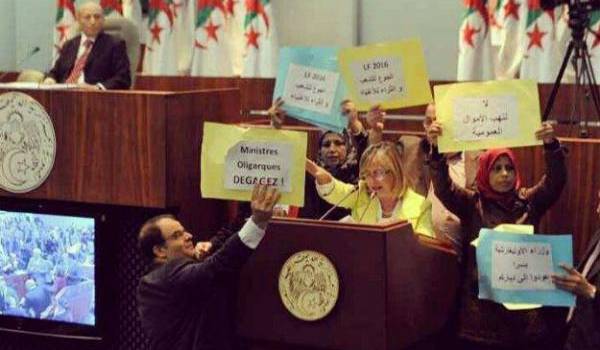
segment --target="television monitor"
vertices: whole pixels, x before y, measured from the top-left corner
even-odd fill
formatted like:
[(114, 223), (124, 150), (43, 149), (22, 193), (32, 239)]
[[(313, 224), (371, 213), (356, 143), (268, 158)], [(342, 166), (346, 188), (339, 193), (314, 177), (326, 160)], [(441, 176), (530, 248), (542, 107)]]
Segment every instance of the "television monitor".
[(30, 206), (12, 206), (0, 205), (0, 330), (48, 335), (62, 337), (101, 339), (97, 319), (97, 249), (97, 234), (100, 217), (90, 211), (81, 213), (77, 210), (53, 210), (51, 206), (40, 205)]

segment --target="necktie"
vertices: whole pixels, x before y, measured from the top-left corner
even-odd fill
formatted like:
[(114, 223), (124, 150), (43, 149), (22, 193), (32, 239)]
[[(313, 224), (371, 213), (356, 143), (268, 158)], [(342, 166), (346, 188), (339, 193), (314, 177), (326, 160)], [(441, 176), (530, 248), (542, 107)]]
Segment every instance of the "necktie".
[(93, 41), (88, 39), (84, 43), (85, 49), (83, 53), (76, 61), (71, 72), (65, 82), (71, 84), (77, 83), (80, 76), (83, 71), (93, 44)]
[[(600, 254), (600, 240), (596, 245), (595, 249), (593, 250), (584, 266), (582, 273), (583, 277), (587, 278), (587, 275), (591, 269), (591, 268), (593, 264), (598, 258)], [(571, 319), (573, 315), (575, 307), (571, 307), (568, 314), (567, 319), (568, 323)]]

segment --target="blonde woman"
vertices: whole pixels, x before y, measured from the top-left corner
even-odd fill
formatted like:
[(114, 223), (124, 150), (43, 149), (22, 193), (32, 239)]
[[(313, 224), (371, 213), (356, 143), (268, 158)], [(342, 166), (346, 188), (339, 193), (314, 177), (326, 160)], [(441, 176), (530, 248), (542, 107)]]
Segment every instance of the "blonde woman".
[(433, 232), (431, 222), (431, 204), (422, 196), (410, 189), (401, 161), (401, 156), (394, 143), (389, 142), (379, 142), (368, 147), (362, 155), (359, 165), (360, 180), (357, 186), (339, 181), (328, 172), (311, 161), (307, 160), (307, 171), (316, 179), (317, 191), (322, 198), (331, 204), (340, 206), (351, 210), (351, 216), (354, 222), (368, 224), (383, 224), (400, 220), (406, 220), (411, 223), (415, 232), (433, 237)]

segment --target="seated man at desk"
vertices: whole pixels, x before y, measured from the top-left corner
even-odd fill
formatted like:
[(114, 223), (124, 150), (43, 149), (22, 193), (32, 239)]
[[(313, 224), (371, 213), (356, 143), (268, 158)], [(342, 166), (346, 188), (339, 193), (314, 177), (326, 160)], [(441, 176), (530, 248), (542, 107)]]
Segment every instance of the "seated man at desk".
[(82, 88), (99, 89), (127, 89), (131, 86), (130, 65), (127, 54), (125, 42), (103, 32), (104, 18), (103, 9), (95, 2), (86, 2), (78, 7), (76, 17), (82, 33), (64, 44), (59, 57), (43, 83), (47, 84), (62, 83), (79, 84)]

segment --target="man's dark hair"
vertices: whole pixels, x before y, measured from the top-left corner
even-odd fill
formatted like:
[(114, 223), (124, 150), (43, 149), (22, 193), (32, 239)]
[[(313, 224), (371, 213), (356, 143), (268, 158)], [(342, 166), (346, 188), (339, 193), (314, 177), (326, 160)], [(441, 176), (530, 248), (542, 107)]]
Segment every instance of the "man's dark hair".
[(164, 244), (165, 241), (162, 235), (162, 233), (157, 223), (159, 220), (166, 218), (174, 219), (174, 216), (170, 214), (163, 214), (151, 218), (146, 221), (142, 226), (139, 232), (138, 239), (138, 245), (141, 251), (143, 256), (149, 260), (153, 260), (155, 256), (153, 250), (154, 246)]

